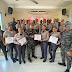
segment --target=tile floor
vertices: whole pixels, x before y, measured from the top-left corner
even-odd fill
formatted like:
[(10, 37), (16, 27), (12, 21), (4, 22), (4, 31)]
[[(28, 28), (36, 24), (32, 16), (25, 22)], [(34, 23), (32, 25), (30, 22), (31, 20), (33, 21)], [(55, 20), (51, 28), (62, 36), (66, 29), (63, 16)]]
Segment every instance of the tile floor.
[[(56, 59), (54, 63), (49, 63), (49, 53), (48, 56), (47, 62), (43, 63), (42, 61), (44, 60), (40, 60), (41, 54), (40, 46), (36, 46), (36, 55), (38, 58), (37, 59), (33, 59), (32, 57), (32, 61), (34, 62), (30, 63), (28, 61), (26, 56), (26, 64), (22, 63), (20, 66), (18, 62), (14, 63), (11, 61), (10, 57), (8, 57), (8, 61), (5, 61), (4, 56), (1, 55), (0, 58), (0, 72), (64, 72), (66, 68), (67, 67), (60, 66), (56, 63), (61, 62), (60, 49), (60, 48), (57, 50)], [(70, 72), (72, 72), (72, 67), (71, 70)]]

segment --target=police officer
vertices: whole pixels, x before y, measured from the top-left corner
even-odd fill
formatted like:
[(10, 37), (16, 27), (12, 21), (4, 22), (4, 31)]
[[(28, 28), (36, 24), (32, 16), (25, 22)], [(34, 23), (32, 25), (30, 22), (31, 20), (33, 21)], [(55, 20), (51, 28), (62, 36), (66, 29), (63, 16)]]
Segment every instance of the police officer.
[(20, 20), (17, 20), (16, 29), (19, 30), (17, 29), (21, 27)]
[[(17, 50), (15, 46), (17, 46), (13, 43), (9, 44), (5, 44), (5, 38), (8, 37), (15, 37), (13, 36), (17, 33), (13, 30), (13, 26), (11, 25), (8, 26), (8, 31), (5, 31), (3, 35), (4, 41), (4, 45), (8, 47), (6, 48), (8, 48), (10, 52), (10, 56), (13, 62), (16, 62), (17, 58)], [(15, 50), (16, 54), (15, 55), (15, 59), (13, 56), (13, 47)]]
[(10, 22), (10, 26), (11, 24), (13, 26), (13, 30), (17, 31), (16, 30), (16, 26), (14, 26), (18, 23), (16, 21), (15, 23), (15, 18), (13, 16), (13, 20), (14, 21)]
[(27, 20), (26, 26), (26, 30), (29, 29), (30, 29), (30, 20)]
[(25, 21), (24, 19), (21, 25), (22, 29), (25, 31), (26, 30), (26, 26)]
[(65, 31), (65, 26), (64, 22), (61, 22), (60, 24), (59, 31), (61, 32)]
[(47, 58), (47, 50), (48, 42), (47, 42), (49, 39), (49, 33), (50, 32), (46, 31), (46, 26), (44, 24), (42, 27), (41, 37), (42, 35), (42, 40), (38, 40), (41, 42), (41, 47), (42, 57), (39, 59), (43, 59), (44, 58), (43, 62), (46, 62)]
[(35, 19), (34, 29), (35, 29), (38, 34), (39, 32), (39, 26), (38, 19)]
[(43, 25), (46, 25), (46, 28), (47, 26), (46, 19), (43, 19)]
[[(62, 63), (57, 63), (60, 65), (66, 66), (65, 61), (65, 59), (67, 55), (66, 56), (67, 49), (68, 51), (71, 47), (72, 41), (72, 30), (70, 28), (71, 24), (68, 20), (65, 24), (65, 30), (62, 34), (61, 45), (61, 51)], [(68, 69), (64, 72), (69, 72), (70, 67), (68, 65)]]
[(23, 38), (24, 38), (24, 34), (22, 28), (18, 28), (18, 32), (19, 33), (15, 34), (14, 39), (14, 43), (17, 44), (18, 51), (19, 59), (19, 64), (21, 64), (21, 57), (22, 55), (22, 59), (25, 64), (25, 53), (26, 47), (26, 43), (23, 43), (25, 44), (21, 46), (21, 43), (19, 43), (19, 40)]
[(60, 44), (61, 38), (60, 32), (57, 32), (57, 28), (55, 27), (54, 26), (52, 30), (54, 31), (49, 35), (57, 38), (58, 38), (58, 42), (56, 44), (52, 43), (50, 43), (49, 49), (50, 57), (51, 55), (50, 62), (54, 62), (55, 58), (56, 52), (57, 49), (59, 44)]
[(8, 60), (7, 56), (6, 47), (3, 43), (3, 39), (4, 41), (3, 36), (3, 31), (1, 29), (1, 25), (0, 28), (0, 47), (2, 50), (4, 54), (6, 61)]
[(47, 26), (47, 30), (49, 31), (50, 34), (52, 31), (52, 25), (51, 20), (48, 20)]
[(30, 29), (27, 29), (25, 32), (25, 36), (27, 40), (27, 47), (28, 59), (29, 62), (32, 62), (30, 55), (31, 55), (31, 50), (32, 52), (32, 56), (33, 58), (37, 58), (35, 55), (35, 44), (36, 46), (34, 39), (34, 34), (38, 33), (34, 30), (34, 24), (32, 22), (30, 25)]

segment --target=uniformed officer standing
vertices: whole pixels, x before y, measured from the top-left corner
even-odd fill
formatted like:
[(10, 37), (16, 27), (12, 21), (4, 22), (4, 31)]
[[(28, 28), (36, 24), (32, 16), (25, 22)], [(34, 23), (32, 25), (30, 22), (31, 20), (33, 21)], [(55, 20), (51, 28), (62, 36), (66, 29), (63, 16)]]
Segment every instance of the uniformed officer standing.
[(50, 43), (49, 49), (50, 57), (51, 55), (50, 62), (54, 62), (55, 58), (56, 52), (57, 49), (59, 44), (60, 44), (61, 38), (60, 32), (57, 32), (57, 28), (55, 27), (54, 26), (52, 30), (54, 31), (49, 35), (57, 38), (58, 38), (58, 42), (56, 44), (52, 43)]
[(43, 25), (46, 25), (46, 28), (47, 26), (46, 19), (43, 19)]
[(48, 20), (47, 26), (47, 30), (49, 31), (50, 34), (52, 31), (52, 25), (51, 20)]
[[(13, 43), (9, 44), (5, 44), (5, 38), (8, 37), (14, 37), (14, 36), (16, 33), (13, 29), (12, 25), (9, 25), (8, 27), (8, 31), (5, 31), (3, 35), (4, 41), (4, 45), (8, 47), (6, 48), (8, 48), (10, 52), (10, 56), (13, 62), (16, 62), (17, 58), (17, 52), (16, 45)], [(15, 55), (15, 59), (13, 56), (13, 47), (15, 50), (16, 54)]]
[(42, 40), (38, 40), (41, 42), (41, 46), (42, 56), (40, 59), (43, 59), (44, 58), (43, 62), (46, 62), (47, 58), (47, 50), (48, 42), (47, 42), (49, 39), (49, 33), (50, 32), (46, 31), (46, 26), (44, 25), (42, 26), (42, 30), (41, 34)]
[(26, 30), (26, 26), (25, 21), (24, 19), (21, 25), (22, 29), (25, 31)]
[(65, 26), (64, 22), (61, 22), (60, 24), (59, 31), (61, 32), (65, 31)]
[(4, 40), (3, 37), (3, 31), (1, 29), (1, 25), (0, 28), (0, 47), (2, 50), (4, 54), (6, 61), (9, 59), (7, 57), (6, 46), (4, 46), (3, 41)]
[(19, 33), (15, 34), (14, 39), (14, 43), (17, 44), (18, 51), (19, 59), (19, 64), (21, 64), (21, 56), (23, 61), (25, 64), (25, 53), (26, 47), (26, 43), (23, 43), (25, 44), (21, 46), (21, 43), (17, 42), (21, 39), (24, 38), (24, 34), (22, 28), (18, 28), (18, 32)]
[(35, 29), (38, 34), (39, 32), (39, 26), (38, 19), (35, 19), (34, 29)]
[[(69, 51), (71, 47), (72, 49), (71, 44), (72, 46), (72, 30), (70, 28), (71, 24), (68, 20), (65, 24), (65, 30), (62, 34), (61, 45), (61, 51), (62, 63), (57, 63), (60, 65), (66, 66), (65, 61), (66, 56), (67, 56), (66, 54), (67, 50)], [(69, 72), (69, 70), (71, 66), (70, 65), (66, 67), (69, 68), (64, 72)], [(67, 59), (68, 58), (69, 58), (68, 56)], [(68, 59), (68, 60), (69, 60), (70, 59)]]
[(26, 30), (29, 29), (30, 29), (30, 20), (27, 20), (26, 26)]
[(21, 27), (20, 20), (17, 20), (16, 29), (18, 30), (19, 27)]
[(31, 49), (32, 51), (32, 56), (33, 58), (37, 58), (35, 55), (35, 46), (36, 44), (34, 40), (34, 34), (38, 33), (34, 30), (34, 24), (32, 24), (34, 23), (30, 24), (30, 29), (27, 29), (25, 32), (25, 36), (27, 40), (27, 48), (28, 58), (29, 62), (32, 62), (30, 55), (31, 55)]
[(67, 49), (67, 68), (65, 72), (69, 72), (71, 67), (72, 55), (72, 45), (71, 47), (68, 51)]

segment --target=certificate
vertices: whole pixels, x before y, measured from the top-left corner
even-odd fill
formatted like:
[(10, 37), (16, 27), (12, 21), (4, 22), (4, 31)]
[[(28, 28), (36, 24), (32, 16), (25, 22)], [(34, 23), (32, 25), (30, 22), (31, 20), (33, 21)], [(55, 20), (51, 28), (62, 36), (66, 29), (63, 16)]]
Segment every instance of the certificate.
[(6, 45), (7, 44), (14, 43), (14, 37), (6, 37), (5, 40)]
[(38, 34), (33, 35), (35, 36), (34, 39), (35, 40), (41, 40), (41, 36), (42, 35)]
[(51, 36), (50, 35), (49, 42), (51, 42), (55, 44), (57, 43), (58, 39), (58, 38)]
[(27, 42), (25, 37), (21, 39), (17, 42), (21, 43), (21, 46), (25, 44), (23, 43), (26, 43)]

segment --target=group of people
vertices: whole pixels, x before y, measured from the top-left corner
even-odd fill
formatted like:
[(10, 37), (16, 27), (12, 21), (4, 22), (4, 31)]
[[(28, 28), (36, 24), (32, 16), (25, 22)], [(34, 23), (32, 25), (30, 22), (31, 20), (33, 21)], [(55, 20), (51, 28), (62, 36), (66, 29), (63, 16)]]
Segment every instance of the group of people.
[[(4, 30), (4, 33), (1, 29), (0, 27), (0, 47), (3, 51), (6, 61), (8, 60), (7, 55), (8, 50), (10, 52), (10, 56), (13, 62), (16, 63), (14, 62), (19, 61), (19, 64), (21, 64), (21, 58), (25, 64), (26, 63), (25, 58), (25, 51), (27, 50), (28, 61), (31, 62), (32, 62), (31, 55), (32, 53), (32, 57), (36, 59), (37, 59), (37, 56), (35, 56), (35, 46), (39, 44), (41, 45), (41, 49), (42, 57), (39, 59), (43, 59), (43, 62), (46, 62), (47, 58), (47, 48), (49, 48), (50, 59), (49, 59), (50, 61), (49, 62), (51, 63), (55, 61), (56, 51), (58, 47), (61, 47), (61, 51), (62, 63), (57, 63), (60, 65), (66, 66), (65, 59), (66, 57), (67, 61), (67, 68), (65, 72), (70, 72), (72, 57), (72, 36), (71, 23), (68, 21), (64, 22), (64, 19), (60, 20), (62, 21), (60, 23), (58, 18), (56, 19), (54, 19), (53, 24), (51, 20), (52, 19), (48, 19), (46, 22), (46, 19), (40, 20), (40, 23), (38, 23), (38, 19), (33, 20), (33, 22), (30, 22), (30, 20), (17, 20), (17, 22), (15, 22), (15, 18), (13, 18), (13, 22), (8, 23), (7, 26)], [(7, 37), (14, 37), (14, 43), (6, 44), (5, 42), (5, 38)], [(50, 35), (51, 36), (58, 38), (58, 40), (56, 44), (55, 44), (51, 42), (49, 42)], [(34, 40), (34, 36), (35, 38), (34, 34), (40, 34), (41, 36), (41, 40)], [(20, 39), (24, 38), (25, 37), (27, 41), (22, 46), (19, 42)], [(13, 50), (14, 52), (15, 50), (15, 56), (14, 54)], [(6, 50), (7, 47), (7, 52)]]

